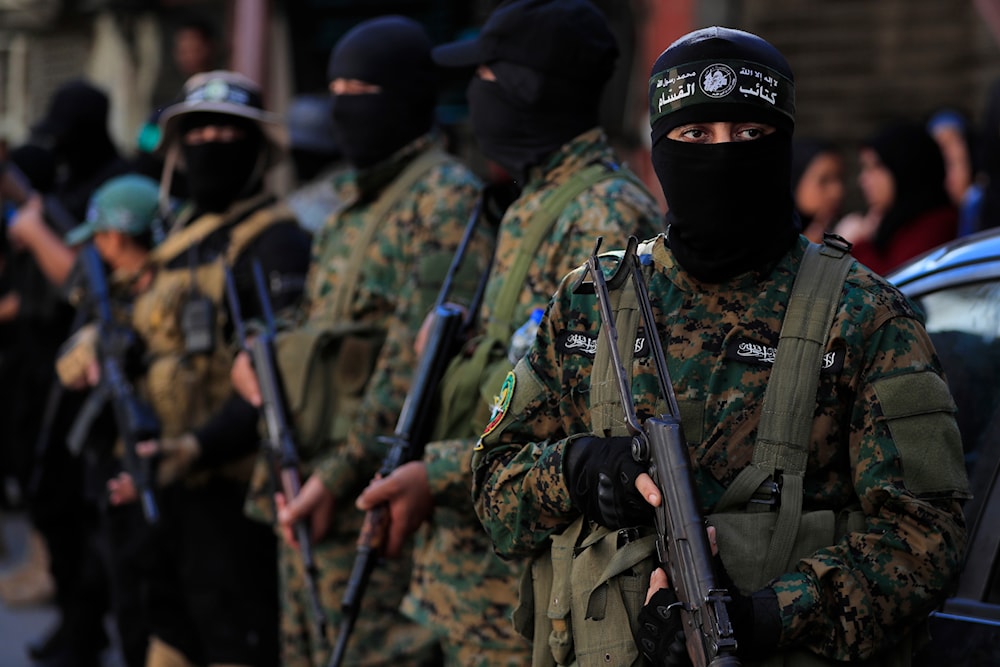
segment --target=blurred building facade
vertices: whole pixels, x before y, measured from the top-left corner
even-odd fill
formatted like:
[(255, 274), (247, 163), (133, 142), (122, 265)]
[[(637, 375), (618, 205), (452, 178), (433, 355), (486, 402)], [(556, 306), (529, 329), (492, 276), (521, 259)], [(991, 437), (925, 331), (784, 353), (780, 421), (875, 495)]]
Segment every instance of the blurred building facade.
[[(693, 28), (720, 23), (759, 33), (786, 53), (797, 75), (798, 133), (823, 136), (851, 146), (889, 117), (919, 118), (942, 105), (955, 106), (978, 119), (989, 85), (1000, 76), (1000, 45), (991, 25), (1000, 24), (1000, 0), (692, 0), (592, 0), (608, 14), (624, 51), (619, 72), (609, 86), (604, 116), (614, 141), (628, 154), (631, 163), (653, 182), (648, 166), (645, 97), (649, 65), (669, 42)], [(112, 134), (126, 152), (133, 149), (136, 133), (150, 111), (169, 102), (184, 82), (170, 58), (172, 34), (179, 22), (193, 13), (208, 18), (220, 31), (222, 51), (220, 65), (240, 71), (263, 83), (271, 108), (281, 111), (294, 94), (325, 91), (326, 57), (339, 36), (361, 20), (384, 13), (406, 14), (424, 22), (435, 43), (451, 40), (476, 30), (498, 0), (33, 0), (0, 0), (0, 140), (13, 145), (25, 140), (53, 90), (66, 79), (84, 76), (109, 92), (112, 100)], [(442, 101), (442, 120), (463, 136), (464, 81), (449, 84)]]

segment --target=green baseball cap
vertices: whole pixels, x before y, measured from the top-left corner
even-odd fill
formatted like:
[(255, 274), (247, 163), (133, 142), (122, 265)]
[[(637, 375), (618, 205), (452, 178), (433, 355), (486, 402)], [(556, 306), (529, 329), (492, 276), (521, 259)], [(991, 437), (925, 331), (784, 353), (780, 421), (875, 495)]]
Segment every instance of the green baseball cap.
[(90, 198), (85, 221), (68, 232), (65, 237), (66, 243), (72, 246), (89, 241), (97, 231), (118, 231), (133, 236), (139, 236), (149, 230), (158, 213), (159, 186), (155, 180), (138, 174), (128, 174), (107, 180)]

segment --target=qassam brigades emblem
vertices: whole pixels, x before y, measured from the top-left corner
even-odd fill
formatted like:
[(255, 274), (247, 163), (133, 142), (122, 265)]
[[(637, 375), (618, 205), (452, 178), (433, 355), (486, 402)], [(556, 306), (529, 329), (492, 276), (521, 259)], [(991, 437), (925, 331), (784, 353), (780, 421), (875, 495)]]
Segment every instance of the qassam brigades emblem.
[(499, 395), (495, 397), (490, 420), (482, 433), (481, 438), (490, 434), (501, 422), (509, 409), (515, 386), (516, 380), (515, 372), (509, 371), (501, 387)]
[(737, 81), (736, 73), (727, 65), (721, 63), (717, 63), (709, 66), (703, 70), (699, 78), (699, 83), (702, 90), (707, 96), (714, 98), (720, 98), (726, 96), (735, 88)]

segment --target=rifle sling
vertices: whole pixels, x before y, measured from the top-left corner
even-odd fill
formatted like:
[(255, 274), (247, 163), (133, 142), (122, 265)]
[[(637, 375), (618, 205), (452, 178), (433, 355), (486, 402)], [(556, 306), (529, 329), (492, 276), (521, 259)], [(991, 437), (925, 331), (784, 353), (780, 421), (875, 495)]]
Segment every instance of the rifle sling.
[(552, 191), (542, 202), (538, 211), (531, 217), (529, 226), (518, 246), (514, 262), (504, 276), (504, 281), (496, 298), (487, 326), (487, 337), (507, 343), (512, 335), (514, 311), (524, 286), (530, 266), (552, 226), (569, 203), (588, 188), (600, 181), (623, 173), (608, 165), (601, 162), (592, 164), (577, 172), (567, 181)]

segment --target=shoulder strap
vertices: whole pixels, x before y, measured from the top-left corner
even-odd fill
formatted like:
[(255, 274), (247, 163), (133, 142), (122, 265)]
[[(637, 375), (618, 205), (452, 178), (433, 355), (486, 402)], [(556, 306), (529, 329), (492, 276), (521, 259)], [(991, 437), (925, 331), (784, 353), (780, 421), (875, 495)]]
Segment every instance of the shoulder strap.
[(226, 252), (227, 263), (231, 266), (251, 242), (265, 230), (276, 224), (296, 221), (295, 215), (287, 206), (279, 205), (264, 208), (257, 211), (245, 220), (236, 225), (232, 232), (229, 245)]
[(807, 249), (793, 287), (779, 337), (778, 351), (765, 394), (754, 456), (755, 463), (768, 465), (772, 470), (804, 474), (808, 447), (816, 403), (816, 390), (826, 342), (839, 305), (845, 279), (853, 261), (848, 249), (832, 242), (811, 244)]
[(803, 480), (807, 462), (809, 439), (815, 410), (816, 392), (826, 341), (836, 313), (847, 274), (853, 262), (849, 248), (831, 239), (825, 239), (823, 244), (810, 244), (806, 251), (791, 293), (779, 338), (774, 364), (765, 394), (752, 463), (738, 475), (717, 506), (716, 512), (746, 506), (762, 485), (773, 487), (780, 474), (780, 504), (767, 555), (755, 583), (765, 582), (782, 571), (790, 559), (802, 517)]
[(260, 207), (274, 197), (269, 194), (263, 194), (251, 199), (237, 203), (234, 207), (221, 214), (210, 213), (200, 216), (191, 224), (171, 233), (155, 248), (150, 252), (150, 262), (168, 262), (190, 247), (196, 245), (218, 230), (242, 219), (248, 212)]
[(449, 159), (449, 155), (439, 148), (433, 148), (422, 153), (408, 164), (404, 169), (386, 188), (365, 214), (365, 222), (355, 251), (351, 253), (350, 262), (337, 291), (333, 296), (333, 306), (330, 312), (335, 321), (342, 321), (350, 317), (350, 307), (361, 273), (361, 268), (376, 231), (387, 214), (411, 189), (416, 182), (433, 168)]
[(531, 218), (529, 227), (520, 243), (512, 266), (504, 277), (504, 282), (497, 297), (487, 330), (488, 337), (503, 341), (509, 340), (512, 332), (512, 317), (532, 260), (537, 256), (538, 250), (556, 220), (568, 204), (588, 188), (600, 181), (617, 175), (618, 171), (603, 163), (595, 163), (579, 171), (549, 194), (541, 204), (540, 208)]

